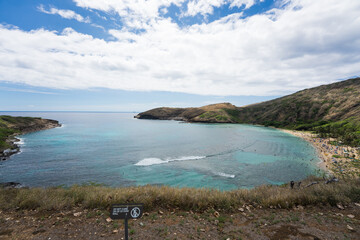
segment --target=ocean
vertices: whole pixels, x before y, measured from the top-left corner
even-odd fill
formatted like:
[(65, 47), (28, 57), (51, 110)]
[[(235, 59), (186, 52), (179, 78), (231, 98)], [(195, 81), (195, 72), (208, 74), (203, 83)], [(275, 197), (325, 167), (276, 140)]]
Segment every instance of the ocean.
[(251, 188), (264, 184), (282, 184), (303, 179), (308, 176), (319, 172), (317, 165), (319, 159), (314, 148), (308, 142), (281, 131), (266, 127), (238, 124), (198, 124), (173, 121), (141, 120), (132, 117), (137, 113), (53, 112), (0, 112), (0, 115), (27, 116), (47, 118), (57, 120), (64, 126), (57, 128), (31, 133), (20, 136), (21, 152), (0, 163), (0, 182), (17, 182), (29, 187), (65, 186), (97, 183), (115, 187), (141, 185), (166, 185), (176, 187), (212, 188), (223, 190), (229, 190), (241, 188)]

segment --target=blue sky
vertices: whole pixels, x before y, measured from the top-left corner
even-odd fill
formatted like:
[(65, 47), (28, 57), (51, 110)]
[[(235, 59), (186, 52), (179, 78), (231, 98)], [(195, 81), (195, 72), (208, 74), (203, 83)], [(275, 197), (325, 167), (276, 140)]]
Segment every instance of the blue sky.
[(199, 106), (219, 102), (229, 102), (240, 106), (271, 99), (303, 89), (358, 76), (360, 67), (360, 19), (360, 2), (348, 0), (341, 1), (329, 0), (157, 0), (60, 0), (0, 0), (0, 111), (142, 111), (153, 107), (166, 106), (180, 107)]

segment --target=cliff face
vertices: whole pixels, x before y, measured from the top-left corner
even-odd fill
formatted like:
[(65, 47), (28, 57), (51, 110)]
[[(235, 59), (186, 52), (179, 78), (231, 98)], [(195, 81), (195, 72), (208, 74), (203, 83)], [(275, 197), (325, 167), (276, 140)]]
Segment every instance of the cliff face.
[(15, 153), (18, 152), (18, 146), (15, 144), (16, 140), (14, 136), (19, 134), (23, 134), (31, 132), (43, 130), (57, 127), (61, 126), (58, 121), (54, 120), (37, 118), (25, 117), (0, 116), (0, 160), (6, 160), (6, 158)]

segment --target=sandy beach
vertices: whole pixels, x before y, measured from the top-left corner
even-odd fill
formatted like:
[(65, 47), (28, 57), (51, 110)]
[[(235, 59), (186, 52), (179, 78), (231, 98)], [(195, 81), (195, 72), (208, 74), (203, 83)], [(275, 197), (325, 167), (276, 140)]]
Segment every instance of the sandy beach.
[(348, 146), (340, 144), (334, 144), (337, 143), (336, 139), (330, 138), (319, 138), (317, 135), (310, 132), (300, 131), (280, 129), (285, 132), (304, 139), (313, 145), (316, 149), (319, 157), (322, 161), (319, 163), (319, 167), (325, 170), (331, 174), (337, 176), (343, 176), (360, 177), (360, 169), (359, 150), (353, 147)]

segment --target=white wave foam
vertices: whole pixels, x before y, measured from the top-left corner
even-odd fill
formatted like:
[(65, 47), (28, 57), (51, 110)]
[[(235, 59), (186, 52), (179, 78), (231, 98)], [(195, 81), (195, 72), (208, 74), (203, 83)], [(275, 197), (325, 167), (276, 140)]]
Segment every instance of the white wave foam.
[(235, 178), (235, 175), (231, 174), (229, 174), (221, 172), (216, 172), (215, 174), (219, 176), (230, 178)]
[(137, 166), (148, 166), (160, 164), (166, 163), (166, 161), (164, 161), (158, 158), (146, 158), (142, 160), (135, 164)]
[(25, 143), (23, 138), (16, 137), (18, 138), (15, 138), (19, 140), (20, 141), (16, 141), (15, 144), (18, 145), (24, 145)]
[(184, 161), (189, 160), (197, 160), (206, 158), (206, 156), (185, 156), (181, 157), (168, 160), (170, 161), (182, 161), (186, 160)]
[(182, 161), (193, 160), (197, 160), (202, 159), (207, 157), (205, 156), (182, 156), (184, 157), (174, 158), (168, 158), (164, 160), (163, 160), (159, 158), (146, 158), (142, 160), (135, 164), (137, 166), (149, 166), (154, 165), (163, 164), (176, 161)]

